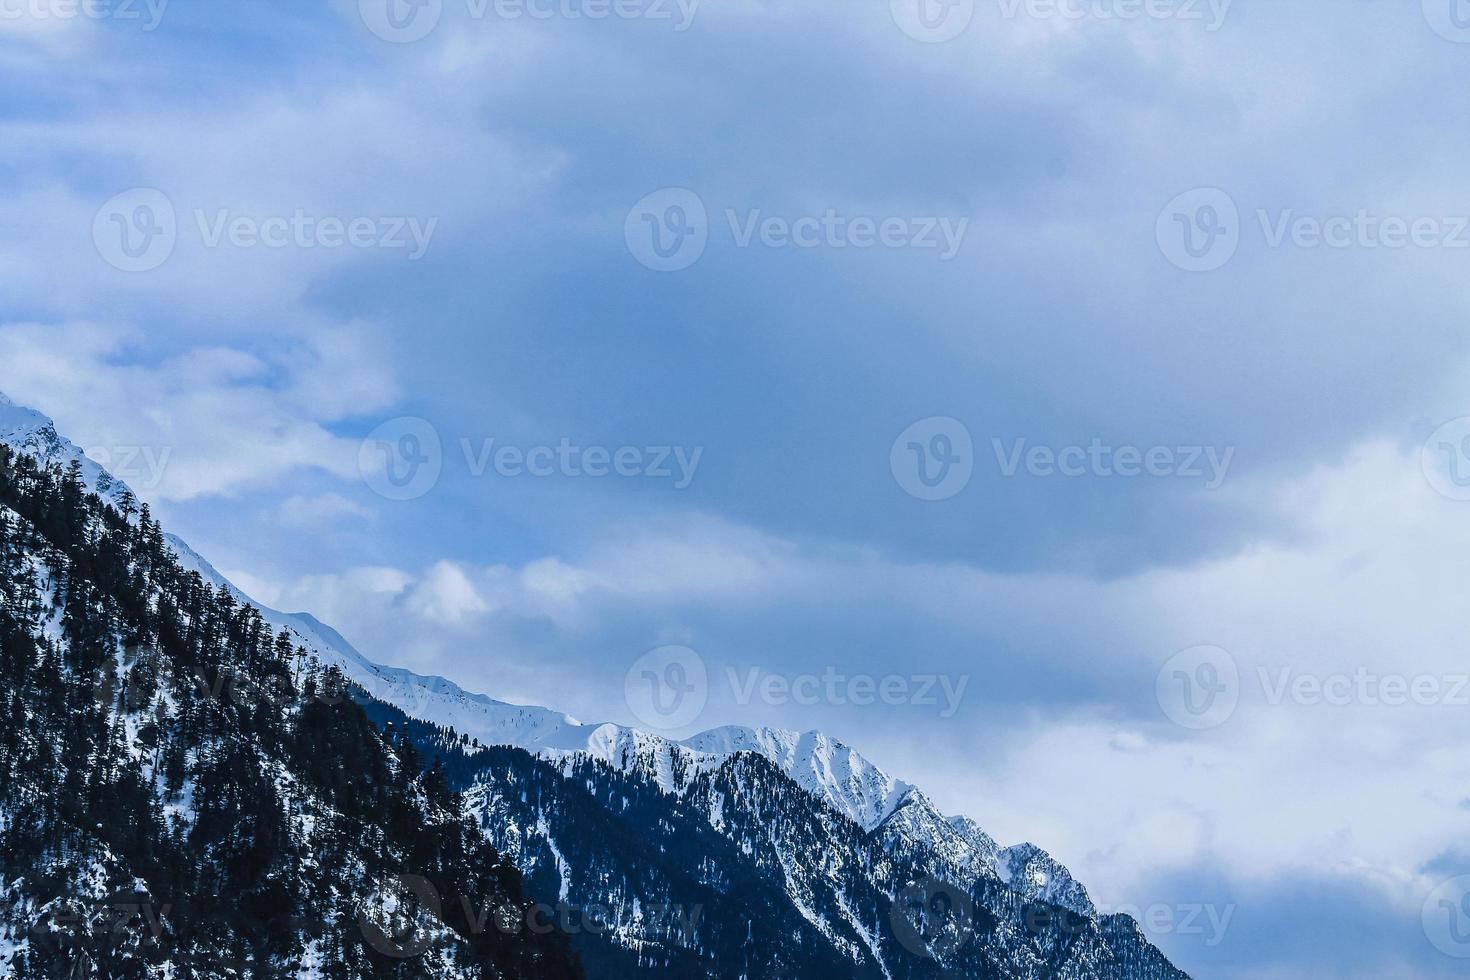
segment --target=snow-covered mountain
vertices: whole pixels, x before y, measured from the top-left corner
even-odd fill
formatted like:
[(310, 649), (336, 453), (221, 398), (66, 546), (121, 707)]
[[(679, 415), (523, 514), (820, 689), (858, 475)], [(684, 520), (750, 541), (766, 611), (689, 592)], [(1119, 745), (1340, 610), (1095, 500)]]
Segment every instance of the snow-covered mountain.
[[(970, 817), (942, 815), (919, 789), (886, 773), (850, 747), (821, 733), (735, 726), (715, 728), (682, 740), (611, 723), (587, 724), (548, 708), (510, 704), (465, 690), (450, 680), (372, 663), (335, 630), (306, 613), (282, 613), (253, 600), (178, 537), (164, 536), (182, 566), (258, 609), (274, 633), (282, 629), (324, 667), (336, 667), (370, 697), (414, 720), (478, 741), (480, 746), (523, 750), (564, 775), (608, 772), (632, 781), (626, 787), (651, 786), (674, 810), (656, 819), (672, 826), (685, 804), (694, 806), (705, 824), (773, 879), (802, 916), (854, 963), (868, 962), (889, 976), (892, 956), (876, 938), (872, 916), (853, 905), (860, 891), (882, 905), (894, 900), (903, 883), (893, 876), (934, 877), (982, 895), (998, 895), (996, 909), (1012, 903), (1042, 902), (1082, 916), (1097, 930), (1132, 935), (1099, 919), (1085, 889), (1055, 860), (1031, 843), (1002, 848)], [(524, 784), (479, 776), (468, 796), (473, 809), (503, 836), (493, 842), (535, 876), (538, 868), (555, 870), (563, 897), (573, 879), (564, 832), (554, 826), (566, 811), (528, 810)], [(86, 484), (114, 506), (131, 506), (131, 492), (58, 432), (49, 419), (0, 395), (0, 442), (54, 465), (79, 461)], [(796, 839), (809, 834), (808, 847), (798, 848), (762, 829), (761, 814)], [(770, 774), (801, 792), (810, 803), (798, 804), (783, 793)], [(798, 815), (786, 827), (762, 806)], [(751, 798), (732, 804), (729, 793), (764, 787)], [(581, 873), (590, 874), (597, 862), (589, 858)], [(606, 884), (608, 873), (602, 868), (595, 877)], [(761, 760), (755, 770), (739, 760)]]
[(566, 932), (482, 928), (457, 897), (512, 912), (529, 904), (522, 873), (503, 857), (439, 772), (424, 765), (407, 738), (374, 725), (335, 672), (310, 663), (285, 632), (268, 629), (258, 612), (183, 567), (157, 524), (120, 489), (107, 503), (89, 491), (80, 459), (44, 466), (71, 447), (7, 404), (6, 430), (28, 453), (0, 443), (0, 710), (11, 721), (0, 738), (0, 976), (20, 980), (67, 977), (119, 980), (325, 980), (409, 978), (584, 980), (586, 974)]

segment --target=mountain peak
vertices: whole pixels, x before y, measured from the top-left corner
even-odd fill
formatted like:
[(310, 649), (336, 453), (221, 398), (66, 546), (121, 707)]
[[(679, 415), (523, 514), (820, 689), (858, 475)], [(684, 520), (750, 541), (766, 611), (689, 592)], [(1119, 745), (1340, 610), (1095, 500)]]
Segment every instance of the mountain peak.
[(115, 507), (120, 507), (124, 497), (132, 494), (130, 489), (65, 437), (59, 434), (52, 419), (39, 411), (16, 403), (0, 391), (0, 442), (11, 447), (14, 451), (27, 454), (47, 465), (67, 466), (74, 460), (80, 463), (83, 479), (90, 490)]
[(1011, 889), (1032, 900), (1037, 900), (1060, 906), (1090, 917), (1096, 916), (1096, 910), (1084, 887), (1074, 879), (1068, 870), (1037, 845), (1027, 842), (1001, 849), (996, 861), (996, 870)]
[(870, 832), (889, 816), (913, 787), (887, 774), (849, 746), (818, 731), (799, 732), (773, 728), (753, 728), (746, 726), (723, 726), (685, 739), (684, 744), (704, 754), (723, 758), (740, 751), (751, 751), (762, 755), (777, 765), (807, 791), (828, 802)]

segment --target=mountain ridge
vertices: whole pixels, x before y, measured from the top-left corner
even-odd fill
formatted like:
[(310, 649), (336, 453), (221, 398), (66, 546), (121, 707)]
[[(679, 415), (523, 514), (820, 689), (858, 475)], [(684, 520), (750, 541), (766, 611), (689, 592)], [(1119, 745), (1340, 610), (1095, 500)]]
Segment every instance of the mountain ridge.
[[(714, 772), (739, 753), (754, 753), (775, 765), (805, 791), (869, 833), (885, 835), (895, 848), (938, 847), (956, 868), (969, 868), (974, 880), (994, 878), (1028, 900), (1043, 900), (1091, 918), (1097, 913), (1084, 888), (1051, 856), (1030, 842), (1001, 848), (970, 817), (941, 815), (916, 786), (890, 775), (849, 746), (822, 733), (733, 725), (719, 726), (679, 740), (617, 723), (584, 723), (548, 707), (510, 704), (467, 690), (449, 679), (377, 664), (360, 653), (339, 631), (306, 612), (284, 613), (255, 601), (176, 535), (164, 535), (182, 565), (261, 611), (262, 618), (275, 629), (285, 628), (321, 665), (337, 667), (371, 696), (413, 717), (460, 733), (484, 745), (519, 748), (554, 762), (572, 762), (583, 756), (650, 777), (666, 792), (683, 795), (699, 776)], [(87, 485), (116, 506), (133, 497), (129, 489), (57, 431), (52, 420), (37, 410), (19, 406), (0, 392), (0, 442), (54, 464), (79, 460)]]

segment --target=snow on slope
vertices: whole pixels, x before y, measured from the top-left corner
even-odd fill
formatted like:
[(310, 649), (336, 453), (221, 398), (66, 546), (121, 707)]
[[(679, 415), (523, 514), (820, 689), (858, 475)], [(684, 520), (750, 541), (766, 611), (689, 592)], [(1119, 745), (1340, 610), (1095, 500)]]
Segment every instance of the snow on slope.
[[(734, 726), (715, 728), (680, 741), (616, 724), (586, 724), (548, 708), (507, 704), (466, 690), (444, 678), (371, 663), (335, 630), (306, 613), (282, 613), (250, 598), (176, 535), (165, 536), (184, 567), (258, 609), (275, 632), (283, 628), (324, 665), (334, 665), (374, 697), (418, 719), (453, 728), (485, 744), (518, 747), (554, 760), (584, 753), (625, 771), (637, 771), (654, 779), (666, 792), (681, 793), (698, 773), (714, 769), (738, 752), (758, 753), (779, 767), (805, 790), (871, 833), (886, 824), (888, 834), (921, 835), (929, 845), (980, 872), (996, 874), (1018, 891), (1090, 915), (1095, 914), (1085, 891), (1058, 862), (1030, 843), (1002, 849), (971, 820), (964, 817), (943, 818), (912, 785), (892, 777), (846, 745), (820, 733)], [(0, 441), (48, 463), (63, 465), (79, 459), (87, 486), (111, 503), (118, 505), (130, 490), (58, 432), (49, 418), (34, 410), (18, 406), (0, 392)]]
[(1002, 849), (996, 864), (997, 871), (1012, 890), (1033, 901), (1042, 901), (1090, 916), (1095, 915), (1095, 909), (1082, 885), (1074, 880), (1069, 871), (1044, 851), (1029, 842)]
[(80, 460), (83, 477), (88, 486), (104, 500), (118, 507), (129, 490), (123, 482), (115, 478), (56, 430), (51, 419), (32, 409), (16, 405), (7, 395), (0, 391), (0, 443), (5, 443), (18, 452), (32, 456), (46, 463), (66, 466), (73, 460)]
[(701, 753), (723, 759), (740, 751), (756, 752), (777, 765), (806, 791), (828, 802), (870, 832), (883, 822), (913, 787), (888, 775), (851, 748), (816, 731), (802, 733), (766, 728), (754, 729), (741, 726), (727, 726), (707, 731), (685, 740), (684, 744)]
[(486, 745), (514, 745), (534, 752), (546, 749), (568, 751), (586, 747), (599, 726), (582, 724), (564, 714), (540, 707), (512, 705), (469, 692), (443, 677), (419, 675), (400, 668), (384, 667), (371, 662), (334, 630), (307, 613), (285, 613), (261, 604), (242, 592), (177, 536), (165, 535), (184, 567), (198, 572), (208, 582), (228, 588), (238, 599), (256, 606), (273, 629), (288, 628), (308, 651), (325, 665), (338, 665), (347, 677), (373, 696), (413, 716), (478, 738)]

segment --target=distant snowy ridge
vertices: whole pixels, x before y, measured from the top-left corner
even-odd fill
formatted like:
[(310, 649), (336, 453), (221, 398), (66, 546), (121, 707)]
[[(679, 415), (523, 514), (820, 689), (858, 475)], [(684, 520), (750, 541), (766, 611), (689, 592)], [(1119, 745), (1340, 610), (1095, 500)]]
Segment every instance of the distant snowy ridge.
[[(775, 764), (805, 791), (871, 833), (882, 833), (899, 847), (906, 843), (934, 850), (949, 866), (999, 878), (1028, 899), (1047, 901), (1089, 916), (1096, 914), (1084, 888), (1054, 859), (1030, 843), (1002, 849), (968, 817), (943, 817), (915, 787), (884, 772), (852, 748), (821, 733), (738, 726), (721, 726), (679, 741), (613, 723), (586, 724), (549, 708), (509, 704), (466, 691), (448, 679), (375, 664), (359, 653), (340, 633), (306, 613), (284, 613), (251, 599), (176, 535), (165, 536), (184, 567), (258, 609), (274, 630), (287, 629), (307, 651), (324, 665), (334, 665), (369, 694), (411, 716), (478, 739), (482, 744), (512, 746), (554, 760), (586, 755), (625, 771), (635, 771), (654, 779), (665, 792), (682, 793), (698, 774), (717, 769), (738, 752), (756, 753)], [(45, 414), (18, 406), (0, 392), (0, 441), (23, 453), (63, 466), (77, 459), (88, 487), (118, 506), (130, 490), (58, 432)]]

